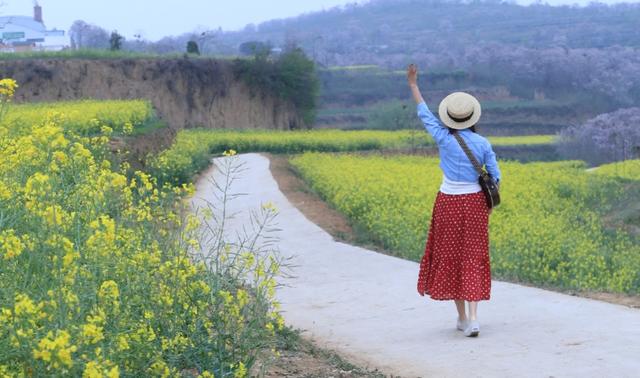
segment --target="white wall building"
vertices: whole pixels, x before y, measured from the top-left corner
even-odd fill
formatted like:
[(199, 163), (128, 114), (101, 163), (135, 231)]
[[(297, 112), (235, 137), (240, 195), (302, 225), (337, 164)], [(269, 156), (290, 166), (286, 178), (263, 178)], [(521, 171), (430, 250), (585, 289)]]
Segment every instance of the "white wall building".
[(42, 19), (42, 8), (36, 3), (34, 7), (34, 13), (33, 17), (23, 16), (0, 16), (0, 52), (29, 51), (57, 51), (69, 48), (70, 44), (69, 38), (64, 31), (55, 29), (47, 30)]

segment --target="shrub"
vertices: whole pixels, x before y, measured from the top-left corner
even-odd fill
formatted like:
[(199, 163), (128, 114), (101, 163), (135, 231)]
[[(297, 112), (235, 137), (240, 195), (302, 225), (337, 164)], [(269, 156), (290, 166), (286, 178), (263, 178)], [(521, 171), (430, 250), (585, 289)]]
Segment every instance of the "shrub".
[(188, 54), (193, 54), (200, 55), (200, 53), (198, 45), (196, 41), (192, 41), (192, 40), (187, 42), (187, 47), (186, 49)]
[(269, 59), (269, 53), (257, 53), (253, 59), (236, 59), (234, 66), (234, 76), (243, 80), (251, 87), (277, 96), (293, 103), (296, 109), (302, 116), (305, 123), (310, 126), (315, 119), (316, 111), (316, 104), (319, 91), (319, 82), (315, 70), (315, 65), (300, 48), (292, 48), (275, 59)]
[[(218, 377), (244, 377), (260, 363), (269, 363), (275, 343), (275, 332), (283, 323), (273, 299), (274, 276), (282, 264), (269, 246), (248, 244), (223, 237), (224, 201), (215, 209), (188, 215), (182, 199), (194, 192), (191, 184), (178, 187), (157, 184), (154, 178), (139, 170), (131, 174), (126, 163), (114, 169), (108, 160), (107, 135), (84, 137), (63, 128), (51, 120), (9, 137), (6, 127), (0, 126), (0, 329), (0, 376), (153, 376), (213, 374)], [(265, 205), (254, 215), (255, 223), (263, 228), (249, 231), (245, 237), (259, 240), (277, 213), (273, 206)], [(220, 169), (231, 175), (235, 172), (232, 157), (222, 163)], [(219, 187), (229, 194), (224, 184)]]

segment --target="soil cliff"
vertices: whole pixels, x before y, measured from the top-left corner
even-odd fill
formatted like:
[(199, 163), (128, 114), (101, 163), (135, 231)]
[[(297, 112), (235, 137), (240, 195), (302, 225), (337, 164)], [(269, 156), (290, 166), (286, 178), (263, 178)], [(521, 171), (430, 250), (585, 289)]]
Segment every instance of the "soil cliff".
[(232, 61), (227, 60), (182, 58), (157, 59), (111, 59), (107, 60), (77, 59), (33, 59), (0, 61), (0, 76), (15, 78), (20, 86), (16, 93), (15, 102), (55, 101), (87, 98), (100, 99), (147, 99), (151, 101), (159, 116), (167, 122), (173, 130), (194, 127), (223, 128), (253, 128), (292, 129), (305, 127), (302, 118), (291, 103), (271, 94), (250, 88), (242, 81), (234, 78)]

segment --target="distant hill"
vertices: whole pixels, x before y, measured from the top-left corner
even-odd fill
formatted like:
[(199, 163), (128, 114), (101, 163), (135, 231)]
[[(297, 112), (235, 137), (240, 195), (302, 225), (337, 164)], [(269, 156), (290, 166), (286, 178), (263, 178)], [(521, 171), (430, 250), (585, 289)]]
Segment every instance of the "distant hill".
[[(322, 67), (349, 67), (361, 65), (373, 65), (393, 73), (404, 70), (411, 61), (431, 73), (438, 72), (454, 75), (450, 89), (460, 88), (460, 72), (468, 90), (479, 87), (507, 87), (510, 94), (522, 99), (538, 97), (560, 99), (584, 97), (578, 101), (582, 108), (597, 111), (608, 111), (638, 103), (640, 96), (640, 4), (607, 5), (594, 3), (586, 7), (537, 5), (524, 6), (499, 1), (421, 0), (376, 0), (360, 5), (349, 5), (287, 19), (269, 21), (255, 26), (249, 25), (242, 31), (217, 34), (217, 46), (227, 52), (249, 41), (259, 41), (278, 46), (294, 43), (300, 46)], [(330, 94), (331, 76), (323, 83), (324, 102), (341, 102)], [(366, 78), (370, 84), (384, 79), (378, 75)], [(360, 99), (342, 102), (349, 105)], [(366, 85), (361, 87), (366, 94)]]
[(606, 48), (616, 46), (640, 47), (639, 29), (640, 25), (640, 4), (621, 4), (615, 5), (593, 4), (585, 7), (537, 5), (523, 6), (499, 1), (419, 0), (376, 0), (360, 5), (349, 5), (324, 11), (305, 14), (294, 18), (267, 21), (256, 26), (249, 25), (243, 31), (218, 34), (220, 44), (235, 48), (245, 41), (265, 41), (277, 47), (293, 40), (301, 46), (320, 63), (327, 66), (362, 64), (374, 64), (391, 67), (408, 57), (426, 60), (429, 54), (450, 57), (443, 60), (443, 65), (457, 58), (469, 47), (492, 44), (535, 49), (559, 48), (572, 49)]

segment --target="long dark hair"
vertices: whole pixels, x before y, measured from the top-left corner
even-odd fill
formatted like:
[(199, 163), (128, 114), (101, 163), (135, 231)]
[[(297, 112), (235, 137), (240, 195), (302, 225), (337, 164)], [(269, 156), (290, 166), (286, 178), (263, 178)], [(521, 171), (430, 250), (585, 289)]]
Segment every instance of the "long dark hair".
[[(476, 126), (477, 125), (474, 125), (468, 128), (466, 129), (473, 131), (471, 132), (477, 133)], [(450, 127), (447, 127), (449, 131), (450, 134), (452, 134), (459, 130), (457, 130)]]

